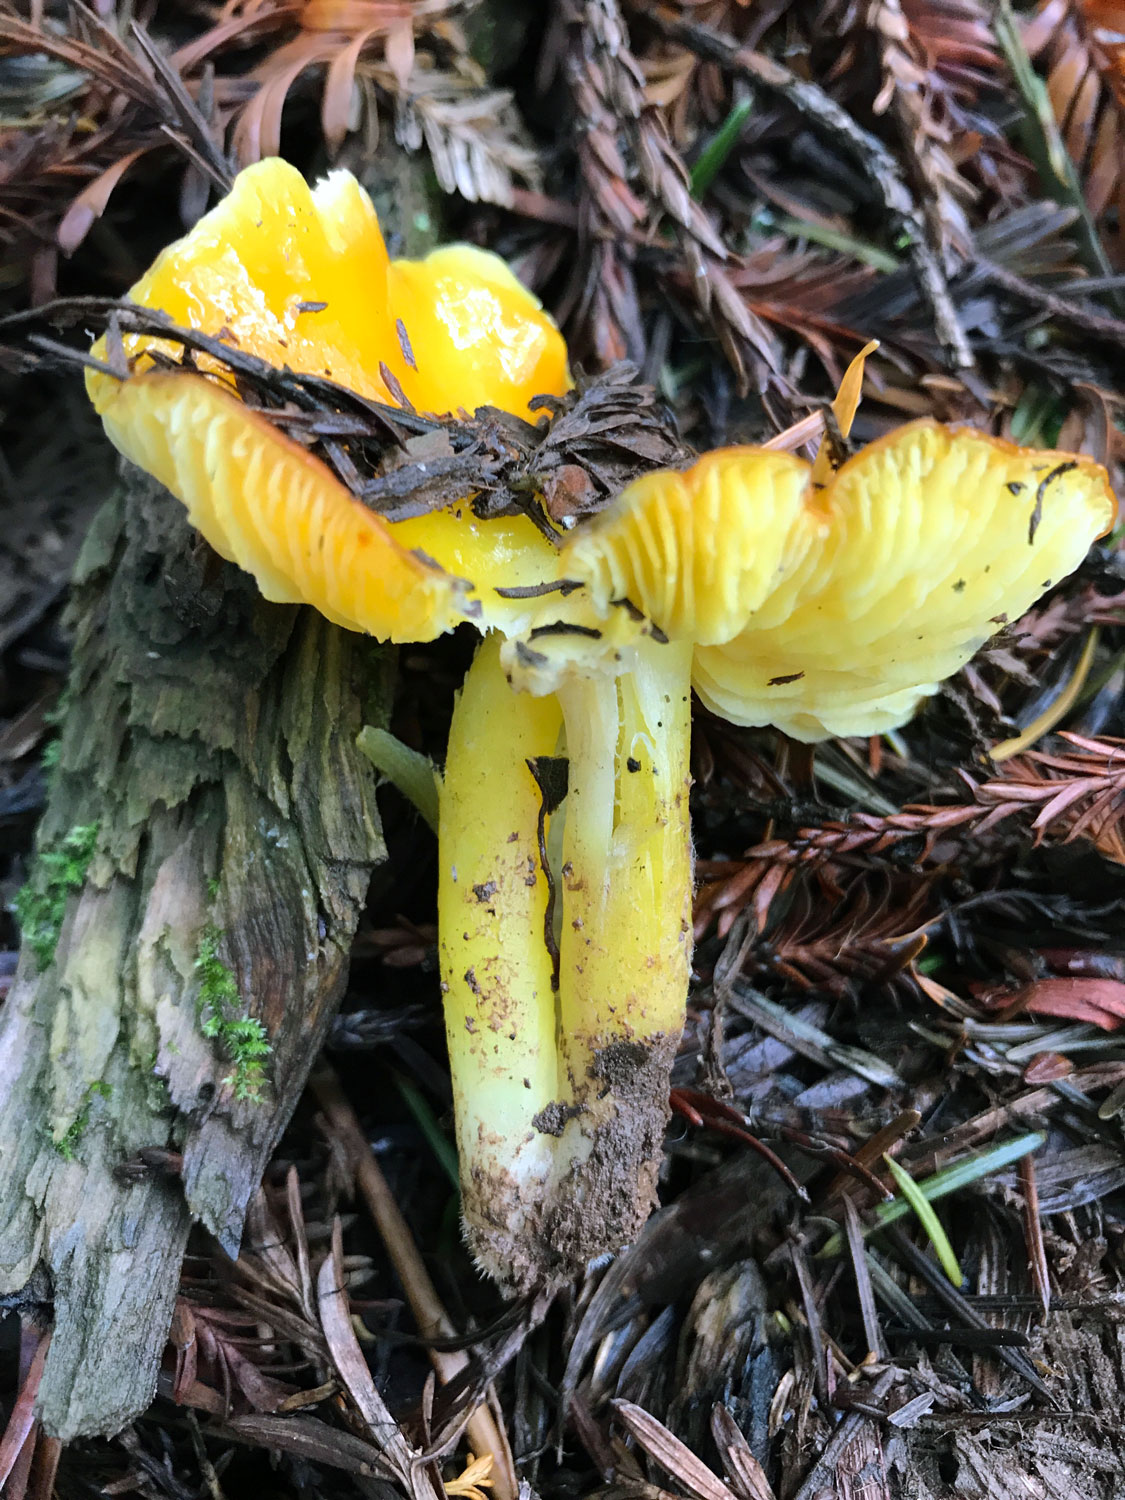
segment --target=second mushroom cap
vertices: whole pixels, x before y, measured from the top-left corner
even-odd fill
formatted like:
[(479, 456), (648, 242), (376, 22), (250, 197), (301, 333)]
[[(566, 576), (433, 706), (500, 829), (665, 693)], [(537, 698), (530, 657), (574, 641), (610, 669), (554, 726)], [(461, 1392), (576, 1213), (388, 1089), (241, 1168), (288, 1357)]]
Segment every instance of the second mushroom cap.
[(810, 465), (795, 457), (747, 447), (714, 452), (683, 473), (661, 472), (639, 480), (565, 544), (559, 560), (560, 575), (582, 583), (600, 614), (609, 617), (614, 599), (627, 598), (670, 639), (694, 641), (693, 686), (709, 708), (736, 724), (776, 726), (798, 740), (877, 733), (898, 726), (1005, 623), (1022, 615), (1042, 593), (1078, 567), (1093, 540), (1111, 527), (1116, 507), (1105, 470), (1091, 459), (1061, 452), (1024, 449), (984, 433), (923, 420), (905, 426), (862, 449), (819, 488)]

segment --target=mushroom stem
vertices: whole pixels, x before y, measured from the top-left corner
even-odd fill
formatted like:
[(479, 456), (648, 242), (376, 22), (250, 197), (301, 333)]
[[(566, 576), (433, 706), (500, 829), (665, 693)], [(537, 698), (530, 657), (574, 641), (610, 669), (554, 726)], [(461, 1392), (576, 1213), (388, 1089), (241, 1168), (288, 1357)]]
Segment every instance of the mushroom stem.
[(684, 1022), (691, 948), (691, 845), (688, 813), (691, 645), (640, 640), (630, 651), (630, 669), (617, 677), (569, 675), (560, 687), (569, 766), (561, 874), (560, 1055), (573, 1102), (578, 1111), (566, 1124), (559, 1145), (560, 1216), (554, 1232), (555, 1251), (578, 1263), (596, 1252), (595, 1239), (605, 1248), (632, 1239), (652, 1208), (668, 1105), (668, 1077)]
[(461, 1170), (463, 1214), (470, 1244), (483, 1266), (503, 1283), (513, 1281), (508, 1267), (524, 1223), (547, 1195), (556, 1140), (535, 1128), (534, 1118), (557, 1098), (559, 1086), (553, 965), (544, 937), (549, 891), (539, 852), (540, 789), (526, 761), (555, 753), (561, 728), (561, 710), (556, 698), (514, 694), (500, 668), (498, 636), (485, 639), (468, 673), (453, 713), (439, 816), (439, 931), (445, 1012)]
[(689, 959), (691, 860), (688, 814), (691, 643), (658, 643), (646, 638), (633, 647), (631, 670), (614, 678), (572, 675), (560, 686), (569, 766), (569, 786), (563, 842), (560, 1013), (563, 1055), (576, 1088), (582, 1089), (603, 1048), (623, 1043), (674, 1045), (682, 1028)]
[[(683, 1023), (690, 948), (689, 714), (691, 647), (643, 640), (630, 653), (630, 671), (619, 676), (569, 674), (557, 693), (536, 698), (508, 687), (494, 636), (479, 651), (455, 708), (441, 800), (439, 914), (443, 976), (467, 1238), (481, 1265), (505, 1285), (522, 1291), (556, 1282), (635, 1235), (651, 1209), (667, 1111), (668, 1073)], [(569, 773), (554, 880), (559, 962), (557, 992), (547, 928), (550, 889), (542, 857), (548, 838), (541, 790), (526, 761), (555, 754), (564, 727)]]

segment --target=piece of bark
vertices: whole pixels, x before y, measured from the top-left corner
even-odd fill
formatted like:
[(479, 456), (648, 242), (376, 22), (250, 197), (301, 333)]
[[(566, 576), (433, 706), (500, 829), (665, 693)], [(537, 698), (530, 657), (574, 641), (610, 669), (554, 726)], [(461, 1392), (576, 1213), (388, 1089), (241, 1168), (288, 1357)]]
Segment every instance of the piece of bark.
[[(0, 1292), (16, 1305), (54, 1300), (54, 1334), (38, 1400), (46, 1430), (61, 1437), (115, 1431), (152, 1399), (189, 1225), (197, 1218), (235, 1255), (246, 1205), (297, 1099), (346, 979), (349, 948), (373, 866), (383, 855), (371, 769), (353, 743), (362, 724), (384, 722), (391, 691), (392, 656), (367, 639), (338, 630), (313, 612), (263, 603), (251, 580), (201, 547), (176, 501), (132, 468), (95, 522), (79, 562), (71, 613), (76, 645), (59, 750), (38, 847), (50, 851), (74, 828), (97, 823), (96, 847), (81, 889), (69, 897), (53, 961), (42, 970), (27, 950), (0, 1019)], [(221, 1040), (202, 1033), (200, 954), (209, 941), (236, 981), (239, 999), (229, 1010), (261, 1019), (271, 1044), (258, 1097), (237, 1098), (238, 1067)], [(153, 1170), (137, 1156), (146, 1147), (182, 1156), (180, 1173)]]

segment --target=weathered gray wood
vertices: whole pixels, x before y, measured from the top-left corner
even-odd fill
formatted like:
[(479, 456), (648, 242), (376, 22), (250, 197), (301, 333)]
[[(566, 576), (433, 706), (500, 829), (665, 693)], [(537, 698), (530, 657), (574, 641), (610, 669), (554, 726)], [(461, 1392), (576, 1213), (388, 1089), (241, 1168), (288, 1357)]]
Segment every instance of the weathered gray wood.
[[(246, 1204), (296, 1100), (345, 981), (349, 947), (373, 865), (383, 855), (370, 768), (353, 746), (362, 722), (381, 722), (390, 696), (390, 657), (372, 642), (332, 628), (313, 612), (264, 604), (249, 580), (200, 548), (173, 499), (133, 469), (96, 521), (79, 563), (72, 611), (76, 649), (60, 748), (39, 847), (52, 849), (76, 826), (98, 823), (96, 849), (81, 892), (70, 897), (54, 960), (42, 973), (27, 951), (0, 1020), (0, 1293), (53, 1298), (55, 1331), (39, 1397), (44, 1425), (58, 1436), (114, 1431), (145, 1406), (152, 1395), (189, 1224), (196, 1216), (236, 1253)], [(199, 955), (208, 930), (237, 981), (241, 1008), (264, 1023), (272, 1045), (260, 1098), (237, 1099), (232, 1059), (201, 1031)], [(183, 1153), (182, 1176), (121, 1174), (121, 1166), (147, 1146)]]

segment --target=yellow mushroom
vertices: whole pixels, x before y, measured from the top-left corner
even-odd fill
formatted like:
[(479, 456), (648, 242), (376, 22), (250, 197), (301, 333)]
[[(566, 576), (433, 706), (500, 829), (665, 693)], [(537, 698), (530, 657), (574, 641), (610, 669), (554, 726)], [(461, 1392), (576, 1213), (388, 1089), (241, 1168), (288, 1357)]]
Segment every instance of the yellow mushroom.
[[(526, 1292), (571, 1276), (589, 1260), (633, 1238), (652, 1209), (668, 1106), (668, 1077), (683, 1025), (691, 945), (689, 792), (690, 648), (640, 640), (628, 648), (628, 672), (563, 671), (554, 691), (538, 696), (511, 690), (501, 666), (504, 643), (494, 635), (481, 647), (455, 708), (441, 796), (439, 914), (444, 1000), (454, 1083), (465, 1225), (477, 1260), (503, 1285)], [(555, 756), (566, 759), (566, 796), (556, 812), (542, 764)]]
[[(197, 374), (158, 367), (159, 339), (128, 337), (129, 378), (92, 373), (88, 387), (115, 444), (176, 492), (215, 549), (253, 572), (267, 598), (309, 602), (338, 623), (392, 640), (426, 640), (468, 616), (489, 630), (455, 706), (439, 812), (439, 931), (466, 1226), (477, 1259), (503, 1284), (525, 1290), (558, 1279), (637, 1232), (653, 1200), (670, 1066), (682, 1025), (690, 956), (689, 702), (691, 687), (737, 722), (774, 723), (803, 738), (889, 728), (973, 652), (1003, 614), (1013, 616), (1076, 564), (1113, 513), (1104, 473), (1085, 459), (1025, 452), (977, 434), (919, 422), (866, 449), (839, 470), (753, 447), (708, 455), (686, 472), (648, 475), (555, 548), (527, 518), (479, 521), (467, 500), (416, 520), (389, 523), (365, 509), (322, 462), (243, 404), (221, 366), (200, 358)], [(549, 319), (496, 258), (454, 247), (415, 263), (390, 263), (367, 196), (343, 173), (310, 191), (293, 169), (268, 161), (241, 174), (230, 196), (159, 259), (132, 298), (275, 364), (334, 379), (362, 395), (388, 401), (397, 389), (418, 409), (440, 413), (489, 403), (525, 416), (531, 397), (566, 390), (566, 349)], [(498, 593), (566, 579), (581, 585), (569, 598), (538, 603)], [(846, 432), (858, 396), (862, 356), (841, 387), (836, 416)], [(566, 798), (546, 786), (565, 761)]]
[[(501, 670), (499, 637), (484, 642), (456, 704), (439, 804), (440, 920), (443, 983), (469, 1244), (501, 1283), (524, 1288), (556, 1279), (635, 1232), (649, 1210), (667, 1100), (665, 1083), (682, 1016), (688, 952), (687, 691), (673, 705), (639, 668), (629, 679), (567, 684), (557, 699), (515, 695)], [(399, 390), (418, 409), (440, 412), (489, 404), (526, 416), (533, 395), (563, 393), (568, 382), (563, 341), (535, 301), (497, 258), (466, 247), (443, 249), (417, 263), (389, 263), (370, 202), (350, 177), (337, 172), (313, 190), (287, 165), (272, 160), (242, 172), (229, 196), (158, 260), (132, 291), (131, 299), (280, 367), (331, 378), (363, 396), (391, 401)], [(555, 574), (556, 550), (526, 517), (480, 521), (466, 501), (414, 520), (389, 523), (367, 510), (316, 457), (242, 402), (222, 362), (200, 356), (195, 372), (166, 369), (158, 356), (175, 358), (175, 342), (130, 334), (125, 339), (129, 378), (91, 372), (88, 389), (115, 444), (178, 495), (211, 545), (253, 574), (268, 599), (312, 604), (337, 623), (391, 640), (426, 640), (465, 618), (505, 632), (525, 627), (538, 605), (497, 592), (537, 585)], [(528, 761), (547, 763), (561, 752), (571, 759), (562, 857), (553, 878), (542, 853), (565, 819), (549, 813)], [(599, 630), (604, 645), (634, 629), (625, 615)], [(552, 878), (560, 937), (547, 932)]]
[[(391, 403), (397, 387), (417, 410), (439, 414), (489, 404), (525, 417), (535, 394), (563, 395), (569, 386), (565, 345), (551, 319), (499, 258), (468, 246), (445, 247), (420, 262), (390, 262), (370, 199), (349, 172), (335, 171), (313, 190), (289, 164), (271, 158), (240, 172), (230, 193), (183, 238), (165, 250), (129, 294), (131, 300), (282, 368), (330, 379), (363, 396)], [(128, 333), (123, 341), (132, 372), (126, 381), (91, 370), (86, 386), (113, 442), (127, 457), (153, 472), (185, 503), (193, 523), (220, 554), (251, 572), (272, 601), (307, 601), (338, 622), (389, 640), (429, 640), (467, 616), (486, 626), (510, 627), (527, 617), (527, 606), (495, 592), (538, 582), (554, 567), (553, 546), (524, 515), (481, 523), (466, 502), (426, 515), (390, 524), (370, 511), (318, 460), (243, 405), (216, 361), (200, 356), (197, 374), (160, 369), (154, 355), (178, 356), (172, 341)], [(105, 358), (102, 339), (91, 352)]]
[[(567, 1089), (558, 1106), (566, 1129), (552, 1163), (556, 1182), (574, 1187), (615, 1148), (627, 1152), (631, 1172), (654, 1170), (654, 1131), (666, 1098), (665, 1073), (682, 1028), (689, 959), (690, 838), (687, 805), (690, 689), (735, 723), (776, 725), (800, 739), (874, 733), (900, 724), (1005, 621), (1025, 612), (1043, 590), (1073, 570), (1115, 515), (1105, 470), (1085, 457), (1021, 449), (970, 430), (919, 421), (869, 446), (836, 471), (764, 448), (738, 448), (708, 454), (685, 472), (655, 472), (631, 484), (604, 510), (575, 529), (560, 551), (557, 575), (581, 586), (562, 606), (545, 601), (535, 630), (502, 646), (501, 663), (515, 685), (562, 705), (571, 788), (562, 840), (560, 1039)], [(646, 1071), (642, 1102), (611, 1076), (605, 1060), (621, 1056)], [(837, 414), (846, 433), (859, 391), (854, 369)]]
[(1021, 448), (973, 430), (922, 420), (900, 428), (857, 453), (818, 488), (809, 465), (794, 457), (747, 448), (712, 453), (683, 474), (655, 473), (635, 483), (564, 546), (559, 565), (567, 577), (584, 583), (599, 612), (607, 615), (613, 598), (627, 597), (672, 640), (693, 640), (693, 683), (704, 703), (735, 723), (776, 726), (799, 740), (877, 733), (900, 725), (1005, 622), (1020, 617), (1043, 592), (1078, 567), (1093, 540), (1112, 525), (1114, 502), (1104, 469), (1087, 457)]

